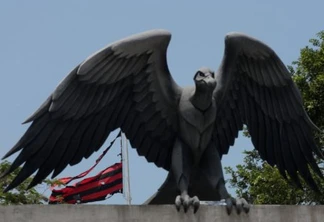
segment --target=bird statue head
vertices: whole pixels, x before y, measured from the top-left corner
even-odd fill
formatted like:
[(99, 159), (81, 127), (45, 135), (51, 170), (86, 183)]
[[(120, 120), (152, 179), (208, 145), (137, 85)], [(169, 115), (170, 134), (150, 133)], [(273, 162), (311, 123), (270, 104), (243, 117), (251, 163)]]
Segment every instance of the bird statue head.
[(214, 71), (208, 68), (205, 67), (201, 67), (196, 73), (194, 77), (194, 79), (196, 86), (197, 89), (203, 91), (207, 91), (214, 90), (216, 86), (215, 74)]

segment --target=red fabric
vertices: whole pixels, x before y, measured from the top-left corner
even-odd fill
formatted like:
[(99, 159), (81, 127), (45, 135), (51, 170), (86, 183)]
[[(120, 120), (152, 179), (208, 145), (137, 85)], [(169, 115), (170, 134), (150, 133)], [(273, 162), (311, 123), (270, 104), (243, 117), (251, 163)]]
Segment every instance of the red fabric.
[[(76, 176), (72, 177), (67, 177), (59, 179), (59, 181), (66, 185), (72, 181), (76, 179), (79, 179), (84, 177), (95, 168), (102, 159), (112, 146), (116, 140), (117, 138), (121, 136), (121, 131), (120, 131), (115, 138), (110, 144), (97, 159), (95, 163), (91, 168), (84, 172)], [(55, 184), (53, 185), (52, 185), (50, 189), (53, 190), (55, 186), (58, 186)]]
[(86, 202), (92, 202), (90, 201), (95, 200), (101, 197), (105, 197), (109, 194), (115, 193), (121, 190), (122, 190), (122, 185), (121, 183), (113, 187), (106, 190), (102, 191), (89, 195), (83, 197), (82, 200)]
[(61, 203), (63, 202), (73, 204), (78, 202), (82, 203), (96, 201), (99, 199), (104, 199), (107, 195), (115, 193), (122, 190), (122, 163), (117, 163), (107, 168), (96, 175), (95, 176), (84, 179), (77, 183), (71, 186), (68, 186), (62, 189), (53, 189), (49, 201), (50, 204)]

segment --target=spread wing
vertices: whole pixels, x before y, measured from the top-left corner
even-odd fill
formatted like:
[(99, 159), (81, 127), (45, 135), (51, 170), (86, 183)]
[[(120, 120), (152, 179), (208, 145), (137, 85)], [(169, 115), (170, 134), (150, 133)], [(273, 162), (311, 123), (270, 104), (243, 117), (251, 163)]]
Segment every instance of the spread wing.
[(54, 177), (62, 171), (68, 164), (74, 165), (80, 162), (83, 157), (87, 158), (101, 147), (111, 131), (120, 127), (125, 133), (133, 147), (137, 148), (138, 154), (146, 157), (149, 162), (154, 162), (158, 167), (162, 167), (168, 170), (170, 163), (170, 154), (177, 131), (177, 115), (176, 109), (182, 89), (175, 83), (170, 74), (167, 66), (166, 53), (171, 36), (169, 32), (162, 30), (154, 30), (135, 35), (111, 44), (92, 55), (74, 69), (58, 86), (45, 102), (26, 122), (33, 122), (29, 128), (17, 144), (6, 154), (5, 158), (16, 152), (22, 150), (11, 167), (2, 177), (10, 173), (24, 163), (23, 168), (9, 186), (7, 190), (15, 187), (38, 169), (30, 187), (37, 184), (52, 172)]
[(299, 185), (298, 171), (309, 185), (316, 189), (316, 185), (309, 171), (309, 165), (320, 175), (322, 175), (314, 159), (313, 152), (322, 157), (323, 156), (313, 140), (312, 131), (316, 127), (310, 120), (303, 107), (301, 96), (286, 67), (272, 49), (263, 43), (257, 40), (242, 34), (234, 33), (226, 35), (225, 42), (225, 51), (222, 63), (216, 76), (217, 82), (217, 86), (214, 95), (218, 106), (218, 110), (215, 125), (214, 139), (221, 154), (226, 154), (230, 146), (234, 144), (234, 140), (238, 135), (238, 131), (242, 129), (244, 123), (247, 125), (253, 144), (258, 151), (262, 159), (267, 161), (272, 166), (276, 165), (284, 177), (286, 173)]

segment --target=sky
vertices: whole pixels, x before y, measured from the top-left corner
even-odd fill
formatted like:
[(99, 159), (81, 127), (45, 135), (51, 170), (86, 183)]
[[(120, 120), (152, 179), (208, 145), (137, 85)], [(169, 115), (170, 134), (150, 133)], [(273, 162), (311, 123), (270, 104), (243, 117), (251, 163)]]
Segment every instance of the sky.
[[(234, 1), (173, 1), (169, 0), (159, 1), (142, 0), (132, 1), (92, 1), (88, 0), (24, 1), (12, 0), (0, 2), (0, 156), (2, 156), (14, 145), (27, 129), (28, 125), (20, 125), (24, 120), (37, 109), (65, 76), (76, 66), (91, 54), (108, 44), (129, 35), (152, 29), (162, 28), (172, 32), (172, 39), (168, 49), (168, 65), (175, 80), (180, 86), (193, 85), (193, 75), (199, 67), (206, 66), (216, 70), (223, 56), (224, 44), (224, 37), (228, 32), (237, 31), (245, 33), (263, 41), (275, 50), (284, 63), (288, 65), (298, 58), (300, 48), (306, 46), (310, 38), (323, 29), (323, 12), (324, 4), (323, 0), (295, 1), (262, 1), (256, 0)], [(141, 204), (155, 192), (165, 179), (167, 172), (149, 163), (142, 157), (138, 156), (135, 149), (130, 149), (130, 177), (132, 204)], [(242, 152), (246, 149), (253, 149), (249, 139), (240, 136), (223, 160), (223, 166), (234, 166), (243, 162)], [(61, 177), (76, 175), (90, 168), (103, 149), (79, 164), (68, 168), (60, 174)], [(118, 140), (115, 145), (94, 171), (92, 175), (119, 160), (120, 145)], [(126, 204), (121, 194), (117, 194), (100, 204)], [(108, 143), (113, 139), (112, 135), (107, 139)], [(235, 190), (229, 189), (233, 195)], [(43, 186), (39, 191), (45, 191)]]

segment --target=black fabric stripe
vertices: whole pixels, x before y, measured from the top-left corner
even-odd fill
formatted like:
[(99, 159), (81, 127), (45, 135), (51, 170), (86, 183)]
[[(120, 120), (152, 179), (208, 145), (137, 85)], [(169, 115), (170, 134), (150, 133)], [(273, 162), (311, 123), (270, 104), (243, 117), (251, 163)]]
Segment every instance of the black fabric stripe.
[[(93, 180), (88, 183), (79, 185), (83, 181), (78, 182), (75, 187), (73, 185), (73, 188), (76, 188), (88, 185), (90, 183), (91, 183), (104, 179), (108, 177), (111, 177), (118, 174), (122, 172), (122, 168), (119, 168), (119, 169), (103, 174), (99, 177), (94, 180)], [(59, 195), (62, 195), (62, 190), (64, 190), (64, 188), (60, 190), (53, 190), (51, 196), (54, 196), (55, 197)], [(77, 194), (72, 194), (75, 195)], [(70, 187), (72, 187), (71, 185)]]
[(106, 173), (101, 175), (98, 180), (105, 179), (103, 178), (111, 177), (117, 174), (122, 172), (122, 167), (119, 168), (119, 169)]
[[(78, 182), (75, 187), (76, 188), (87, 185), (90, 183), (92, 183), (106, 178), (109, 177), (111, 177), (118, 174), (122, 172), (122, 167), (118, 169), (101, 175), (101, 176), (96, 178), (96, 179), (89, 182), (89, 183), (83, 184), (79, 184), (83, 181)], [(60, 194), (62, 194), (61, 190), (53, 190), (53, 192), (52, 196), (62, 195)], [(74, 187), (73, 185), (72, 187)]]
[(122, 183), (122, 178), (120, 178), (108, 184), (102, 185), (103, 186), (98, 186), (94, 188), (87, 190), (84, 191), (77, 194), (70, 195), (65, 197), (64, 200), (65, 201), (67, 202), (73, 200), (78, 195), (82, 202), (82, 197), (85, 196), (101, 191), (111, 188), (121, 183)]
[[(80, 203), (85, 203), (92, 202), (101, 201), (106, 199), (107, 195), (103, 195), (103, 196), (97, 198), (86, 200), (88, 201), (84, 201), (80, 200)], [(122, 190), (119, 190), (115, 191), (109, 194), (112, 195), (113, 195), (117, 193), (122, 193)]]

